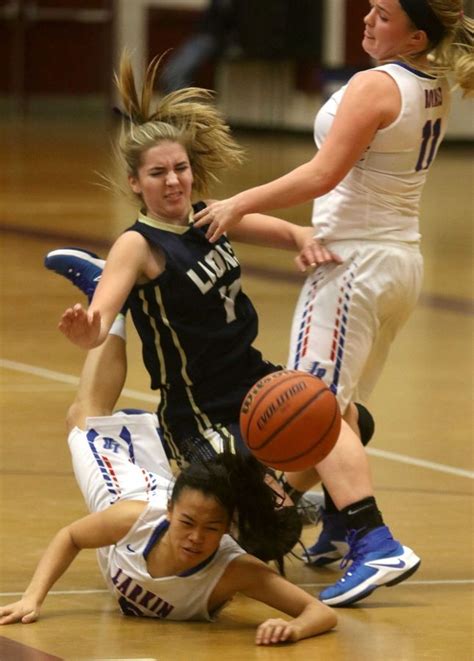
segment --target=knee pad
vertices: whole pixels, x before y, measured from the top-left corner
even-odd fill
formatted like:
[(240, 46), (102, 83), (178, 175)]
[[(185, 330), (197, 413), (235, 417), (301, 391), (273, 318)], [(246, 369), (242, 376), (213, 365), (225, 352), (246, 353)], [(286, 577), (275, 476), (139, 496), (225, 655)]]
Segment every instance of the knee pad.
[(369, 442), (374, 434), (375, 427), (375, 423), (373, 418), (371, 414), (366, 407), (359, 403), (354, 403), (358, 411), (358, 425), (360, 433), (362, 445), (366, 446)]

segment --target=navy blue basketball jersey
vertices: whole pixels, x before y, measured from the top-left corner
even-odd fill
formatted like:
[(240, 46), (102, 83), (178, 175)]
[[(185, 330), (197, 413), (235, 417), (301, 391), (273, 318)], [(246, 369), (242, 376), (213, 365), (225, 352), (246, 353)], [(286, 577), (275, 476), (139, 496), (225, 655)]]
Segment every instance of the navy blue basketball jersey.
[[(151, 389), (159, 389), (161, 397), (157, 412), (165, 434), (169, 433), (176, 440), (198, 434), (219, 424), (225, 425), (238, 420), (241, 403), (249, 388), (260, 378), (278, 368), (263, 360), (260, 352), (252, 346), (258, 331), (258, 316), (250, 300), (242, 291), (240, 265), (228, 239), (224, 236), (212, 245), (205, 237), (206, 229), (193, 227), (192, 220), (188, 226), (176, 226), (151, 219), (141, 214), (136, 223), (126, 230), (140, 232), (152, 245), (160, 247), (166, 258), (166, 268), (157, 278), (143, 285), (134, 286), (129, 299), (132, 317), (142, 342), (143, 359), (151, 380)], [(193, 206), (194, 213), (204, 207), (203, 202)]]

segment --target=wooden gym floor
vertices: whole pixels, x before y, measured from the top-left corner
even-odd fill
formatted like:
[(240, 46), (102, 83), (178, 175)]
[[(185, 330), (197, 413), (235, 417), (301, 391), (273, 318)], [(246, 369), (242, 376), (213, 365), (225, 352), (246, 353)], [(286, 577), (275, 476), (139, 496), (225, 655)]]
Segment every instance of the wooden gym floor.
[[(426, 273), (422, 299), (396, 344), (371, 404), (378, 426), (370, 451), (376, 494), (387, 521), (396, 536), (422, 556), (422, 567), (412, 579), (390, 590), (381, 589), (355, 607), (338, 610), (339, 624), (335, 632), (290, 646), (263, 649), (253, 645), (255, 627), (271, 613), (265, 606), (237, 597), (214, 624), (141, 621), (122, 617), (105, 590), (92, 552), (83, 552), (46, 600), (40, 621), (31, 625), (14, 625), (0, 628), (0, 657), (1, 661), (63, 659), (70, 661), (109, 659), (156, 659), (160, 661), (269, 660), (299, 661), (311, 658), (359, 661), (469, 660), (473, 658), (473, 519), (472, 314), (473, 276), (472, 265), (473, 175), (472, 156), (466, 147), (445, 146), (433, 168), (423, 200), (423, 224)], [(68, 282), (43, 268), (42, 261), (46, 251), (69, 244), (87, 247), (104, 255), (112, 239), (133, 220), (133, 210), (96, 185), (95, 171), (107, 169), (110, 126), (101, 118), (54, 120), (47, 117), (19, 122), (3, 120), (0, 126), (1, 321), (0, 510), (0, 604), (19, 598), (47, 542), (59, 527), (86, 512), (73, 477), (65, 437), (64, 416), (75, 389), (84, 355), (55, 329), (63, 308), (83, 298)], [(244, 285), (260, 311), (261, 327), (258, 345), (270, 360), (285, 362), (290, 321), (301, 279), (293, 270), (292, 255), (238, 245), (244, 272)], [(215, 193), (217, 198), (274, 177), (311, 156), (312, 137), (248, 133), (238, 136), (249, 151), (249, 161), (238, 173), (231, 173)], [(129, 332), (129, 374), (121, 405), (153, 409), (154, 396), (150, 393), (132, 328)], [(313, 570), (292, 559), (288, 562), (288, 577), (313, 594), (338, 576), (338, 569)], [(306, 205), (281, 215), (298, 222), (308, 222), (310, 206)], [(317, 528), (305, 528), (304, 539), (309, 545), (315, 539)]]

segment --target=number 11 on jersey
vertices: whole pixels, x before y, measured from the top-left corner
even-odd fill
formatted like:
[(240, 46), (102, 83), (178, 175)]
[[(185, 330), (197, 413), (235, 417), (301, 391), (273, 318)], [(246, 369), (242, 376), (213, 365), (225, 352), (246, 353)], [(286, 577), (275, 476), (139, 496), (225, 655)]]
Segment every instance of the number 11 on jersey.
[[(435, 155), (437, 146), (441, 133), (441, 119), (439, 118), (433, 122), (432, 120), (428, 120), (423, 127), (422, 136), (422, 140), (418, 160), (415, 169), (417, 171), (428, 169)], [(429, 147), (428, 157), (426, 156)]]

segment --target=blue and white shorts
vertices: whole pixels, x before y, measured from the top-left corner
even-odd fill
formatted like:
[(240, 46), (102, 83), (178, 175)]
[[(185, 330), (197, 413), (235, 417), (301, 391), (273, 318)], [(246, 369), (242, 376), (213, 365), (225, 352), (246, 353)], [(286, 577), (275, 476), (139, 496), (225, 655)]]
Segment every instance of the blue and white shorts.
[(163, 447), (156, 415), (151, 413), (126, 414), (122, 411), (109, 416), (87, 418), (85, 431), (76, 427), (70, 432), (68, 440), (75, 476), (90, 512), (100, 511), (120, 500), (149, 500), (156, 497), (162, 498), (166, 507), (173, 479), (172, 471)]
[(326, 246), (345, 260), (342, 264), (331, 263), (318, 267), (305, 281), (296, 306), (292, 324), (288, 368), (309, 372), (323, 379), (336, 396), (343, 413), (351, 401), (366, 402), (380, 377), (392, 342), (414, 309), (420, 293), (423, 274), (423, 261), (417, 244), (369, 241), (347, 241), (330, 242)]

